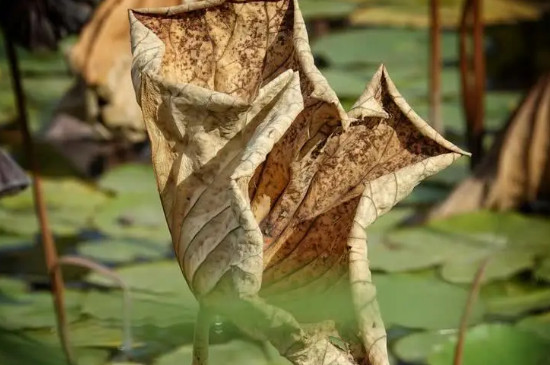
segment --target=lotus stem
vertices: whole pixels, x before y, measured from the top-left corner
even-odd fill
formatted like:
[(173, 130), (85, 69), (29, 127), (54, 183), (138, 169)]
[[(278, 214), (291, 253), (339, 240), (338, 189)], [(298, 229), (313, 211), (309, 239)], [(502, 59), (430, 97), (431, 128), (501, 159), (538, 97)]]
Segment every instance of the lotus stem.
[(126, 354), (132, 347), (131, 314), (131, 298), (130, 291), (127, 285), (121, 277), (116, 272), (105, 266), (82, 257), (66, 255), (58, 259), (53, 269), (58, 270), (61, 265), (68, 265), (87, 268), (92, 271), (111, 279), (119, 286), (122, 291), (123, 299), (122, 317), (123, 321), (122, 329), (123, 335), (123, 340), (121, 348), (121, 351)]
[(40, 230), (41, 242), (48, 274), (49, 274), (59, 336), (63, 351), (69, 364), (77, 364), (72, 353), (68, 336), (68, 329), (64, 307), (64, 285), (61, 270), (55, 267), (58, 256), (52, 232), (50, 228), (46, 205), (44, 200), (39, 169), (39, 167), (34, 155), (34, 146), (29, 126), (27, 113), (25, 96), (22, 84), (17, 53), (14, 44), (8, 36), (5, 36), (5, 46), (13, 82), (13, 87), (19, 119), (19, 124), (23, 139), (24, 146), (30, 170), (33, 178), (32, 181), (33, 199)]
[(444, 128), (441, 116), (441, 70), (442, 66), (441, 53), (441, 31), (440, 8), (440, 0), (430, 0), (430, 73), (430, 122), (434, 129), (440, 133), (442, 133)]
[(464, 349), (464, 344), (469, 321), (473, 308), (478, 296), (481, 285), (481, 282), (486, 268), (490, 258), (487, 258), (482, 261), (477, 271), (471, 286), (468, 297), (465, 309), (462, 316), (458, 334), (457, 342), (455, 348), (453, 365), (462, 365)]
[[(469, 150), (472, 152), (471, 167), (474, 168), (481, 159), (483, 155), (484, 111), (485, 80), (486, 76), (483, 41), (482, 0), (466, 0), (463, 7), (459, 30), (459, 59), (461, 78), (462, 99), (466, 122), (466, 139)], [(472, 34), (473, 50), (473, 60), (470, 59), (467, 48), (467, 41), (469, 30)]]
[(461, 95), (463, 108), (467, 129), (469, 129), (472, 118), (472, 95), (473, 95), (471, 86), (472, 82), (470, 72), (470, 67), (469, 63), (467, 42), (468, 36), (468, 28), (471, 21), (471, 14), (472, 0), (466, 0), (463, 7), (461, 17), (459, 28), (459, 63), (460, 69)]
[(470, 149), (472, 153), (472, 165), (477, 165), (483, 156), (484, 115), (485, 80), (486, 76), (484, 49), (484, 29), (482, 15), (482, 0), (474, 0), (473, 15), (473, 39), (474, 55), (473, 64), (475, 79), (475, 101), (476, 99), (474, 118), (471, 133), (471, 144)]
[(208, 310), (202, 305), (201, 305), (199, 309), (194, 331), (193, 356), (193, 360), (192, 365), (207, 365), (208, 363), (209, 332), (210, 328), (210, 314)]

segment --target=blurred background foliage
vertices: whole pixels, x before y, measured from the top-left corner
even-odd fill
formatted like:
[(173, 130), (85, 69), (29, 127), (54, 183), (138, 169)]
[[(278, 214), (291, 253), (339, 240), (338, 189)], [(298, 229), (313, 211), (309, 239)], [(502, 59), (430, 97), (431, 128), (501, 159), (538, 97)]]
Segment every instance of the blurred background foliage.
[[(160, 205), (146, 144), (131, 137), (131, 149), (112, 148), (82, 165), (74, 155), (87, 149), (86, 144), (75, 144), (68, 154), (45, 138), (66, 93), (83, 79), (67, 60), (70, 47), (79, 40), (76, 35), (61, 42), (57, 51), (32, 52), (19, 49), (21, 68), (32, 130), (37, 139), (39, 163), (44, 175), (44, 193), (59, 252), (82, 255), (112, 267), (131, 288), (131, 308), (125, 308), (131, 319), (132, 345), (129, 349), (122, 327), (124, 318), (121, 291), (112, 283), (84, 269), (64, 269), (68, 286), (67, 307), (72, 342), (80, 364), (134, 363), (164, 365), (191, 363), (192, 331), (197, 305), (173, 259), (168, 233)], [(535, 365), (550, 364), (550, 223), (548, 216), (511, 212), (480, 211), (418, 225), (401, 225), (402, 220), (443, 200), (458, 183), (469, 175), (468, 161), (463, 159), (415, 189), (411, 196), (369, 228), (369, 253), (383, 317), (388, 329), (393, 364), (451, 365), (458, 327), (473, 277), (484, 258), (490, 258), (466, 336), (465, 365)], [(401, 93), (422, 117), (428, 118), (428, 88), (429, 26), (427, 0), (300, 0), (300, 5), (306, 18), (316, 62), (347, 108), (355, 101), (380, 63), (384, 63)], [(0, 364), (58, 365), (64, 362), (55, 331), (55, 322), (30, 189), (21, 194), (0, 200)], [(486, 25), (485, 52), (487, 63), (486, 142), (488, 146), (539, 75), (550, 68), (550, 16), (543, 1), (486, 0), (483, 7)], [(442, 112), (446, 138), (464, 146), (465, 124), (460, 98), (457, 26), (463, 0), (442, 0)], [(225, 318), (217, 318), (212, 328), (211, 364), (286, 364), (273, 350), (240, 334)], [(25, 166), (6, 54), (0, 49), (0, 142)], [(338, 293), (325, 293), (319, 300), (338, 309)], [(99, 151), (119, 143), (118, 139), (101, 140)]]

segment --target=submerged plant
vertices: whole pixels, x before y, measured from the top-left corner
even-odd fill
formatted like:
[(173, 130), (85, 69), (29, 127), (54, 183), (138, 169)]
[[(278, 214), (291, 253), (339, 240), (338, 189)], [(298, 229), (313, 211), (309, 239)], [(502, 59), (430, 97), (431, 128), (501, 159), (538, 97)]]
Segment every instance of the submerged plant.
[[(270, 341), (293, 364), (388, 364), (385, 334), (368, 265), (366, 228), (408, 194), (423, 179), (448, 166), (464, 152), (441, 137), (412, 110), (398, 92), (382, 66), (355, 105), (347, 114), (329, 84), (314, 65), (302, 16), (296, 0), (246, 1), (197, 1), (172, 8), (135, 10), (130, 13), (133, 56), (132, 79), (152, 146), (153, 161), (159, 192), (179, 264), (201, 307), (196, 333), (195, 363), (206, 363), (207, 313), (214, 312), (229, 318), (242, 330), (259, 339)], [(342, 323), (343, 311), (314, 311), (325, 307), (335, 288), (342, 289), (342, 299), (355, 314), (353, 324)], [(312, 315), (304, 316), (292, 306), (294, 297), (306, 297)]]

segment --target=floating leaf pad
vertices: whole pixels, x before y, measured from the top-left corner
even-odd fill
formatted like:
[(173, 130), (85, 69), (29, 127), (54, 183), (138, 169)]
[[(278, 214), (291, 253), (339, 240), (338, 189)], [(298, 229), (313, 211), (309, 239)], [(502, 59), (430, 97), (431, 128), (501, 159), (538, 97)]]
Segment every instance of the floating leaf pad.
[[(173, 261), (159, 261), (157, 262), (128, 266), (115, 270), (124, 281), (129, 288), (140, 291), (156, 293), (185, 293), (191, 298), (193, 298), (184, 279), (181, 274), (178, 265)], [(118, 286), (110, 280), (96, 273), (92, 273), (87, 277), (87, 281), (97, 284), (112, 287)]]
[[(162, 328), (177, 325), (194, 323), (198, 309), (197, 302), (193, 299), (188, 297), (184, 294), (174, 293), (176, 294), (153, 294), (134, 291), (131, 294), (130, 310), (132, 322), (132, 326), (138, 326), (151, 325)], [(107, 321), (111, 324), (121, 324), (123, 307), (122, 295), (120, 291), (101, 292), (97, 291), (92, 291), (86, 295), (83, 303), (82, 312), (93, 317), (103, 321)]]
[(396, 341), (393, 347), (393, 351), (400, 360), (409, 363), (419, 363), (424, 362), (431, 353), (448, 341), (451, 337), (455, 336), (456, 331), (443, 331), (431, 331), (419, 332), (408, 335)]
[[(14, 329), (37, 328), (54, 328), (56, 325), (55, 314), (51, 295), (48, 293), (19, 293), (13, 294), (6, 297), (0, 297), (0, 328)], [(66, 291), (66, 302), (65, 306), (67, 313), (68, 320), (72, 321), (79, 317), (79, 309), (81, 297), (81, 293), (73, 291)]]
[(15, 236), (11, 236), (2, 234), (0, 237), (0, 252), (3, 251), (17, 250), (32, 247), (34, 244), (33, 240), (32, 240), (27, 237)]
[(550, 224), (544, 220), (526, 217), (516, 214), (502, 214), (483, 212), (458, 216), (444, 220), (431, 222), (424, 226), (397, 230), (386, 235), (381, 245), (376, 245), (370, 248), (371, 262), (373, 268), (389, 272), (400, 272), (442, 265), (441, 272), (442, 278), (450, 282), (464, 284), (472, 281), (483, 259), (490, 258), (484, 277), (483, 282), (505, 279), (534, 266), (536, 257), (546, 253), (550, 248), (550, 244), (546, 238), (550, 233)]
[(305, 19), (339, 19), (346, 18), (357, 6), (357, 4), (339, 0), (304, 0), (300, 1), (300, 10)]
[(146, 239), (166, 243), (170, 242), (170, 237), (160, 203), (155, 189), (150, 193), (126, 193), (118, 195), (100, 208), (94, 216), (94, 222), (96, 227), (101, 231), (113, 237), (124, 238)]
[[(61, 235), (74, 235), (89, 225), (90, 219), (96, 208), (108, 200), (107, 196), (86, 183), (73, 179), (43, 179), (44, 195), (50, 219), (52, 232)], [(23, 193), (3, 199), (0, 203), (0, 230), (19, 235), (29, 236), (38, 233), (38, 224), (35, 214), (31, 188), (23, 192)]]
[(369, 251), (372, 268), (389, 272), (400, 272), (425, 268), (438, 265), (457, 260), (476, 260), (489, 254), (495, 245), (498, 247), (500, 241), (483, 235), (467, 234), (458, 235), (439, 231), (424, 227), (402, 229), (387, 233), (382, 244), (371, 248)]
[(27, 290), (27, 285), (24, 281), (10, 278), (5, 276), (0, 276), (0, 303), (4, 299), (10, 297), (16, 296), (25, 293)]
[(538, 265), (535, 271), (535, 275), (537, 279), (547, 281), (545, 282), (550, 282), (550, 257), (546, 257), (548, 258), (543, 259)]
[[(391, 275), (373, 275), (373, 281), (376, 286), (383, 319), (386, 324), (410, 328), (443, 329), (456, 328), (459, 324), (462, 313), (467, 300), (468, 293), (466, 289), (441, 281), (433, 276), (405, 274), (393, 274)], [(479, 300), (474, 307), (469, 323), (475, 323), (480, 321), (483, 315), (483, 307)]]
[[(71, 346), (76, 347), (118, 348), (123, 344), (122, 337), (122, 329), (120, 326), (116, 327), (105, 325), (98, 321), (87, 320), (75, 323), (69, 325), (69, 330)], [(56, 331), (46, 330), (42, 329), (40, 330), (28, 330), (25, 333), (34, 339), (54, 345), (59, 345), (59, 338)]]
[[(481, 325), (471, 329), (467, 333), (464, 349), (464, 364), (473, 365), (536, 365), (547, 364), (550, 357), (550, 342), (541, 338), (535, 334), (518, 329), (511, 326), (493, 324), (495, 325)], [(428, 358), (428, 365), (447, 365), (452, 363), (455, 347), (455, 341), (451, 339), (442, 346), (433, 354)]]
[[(411, 72), (423, 72), (428, 60), (428, 32), (406, 29), (392, 28), (394, 29), (357, 29), (332, 33), (317, 40), (312, 46), (312, 50), (315, 55), (327, 60), (330, 65), (340, 67), (364, 65), (378, 65), (382, 63), (387, 65), (391, 74), (393, 67), (406, 64)], [(442, 54), (451, 59), (457, 59), (457, 41), (455, 33), (442, 33)]]
[(550, 340), (550, 312), (548, 312), (543, 314), (527, 317), (518, 322), (516, 326), (521, 329), (535, 333), (542, 337), (546, 338), (546, 339)]
[(481, 297), (485, 304), (487, 313), (495, 315), (506, 316), (516, 316), (531, 311), (546, 308), (550, 306), (550, 288), (533, 285), (523, 284), (515, 282), (499, 282), (483, 287), (481, 291)]
[(99, 187), (105, 190), (117, 193), (147, 193), (156, 192), (156, 184), (155, 179), (151, 165), (145, 164), (129, 163), (112, 169), (102, 176), (98, 183)]
[(492, 235), (505, 238), (505, 245), (509, 247), (519, 248), (543, 254), (547, 253), (550, 248), (550, 242), (547, 238), (550, 234), (550, 220), (525, 216), (515, 213), (495, 213), (484, 211), (459, 215), (443, 220), (431, 222), (426, 226), (442, 233), (454, 234), (458, 236), (472, 233), (479, 234)]
[[(67, 363), (59, 345), (41, 341), (34, 338), (23, 333), (15, 332), (10, 332), (0, 329), (0, 364), (41, 365), (58, 365)], [(101, 349), (77, 348), (75, 353), (78, 365), (95, 365), (104, 364), (109, 356), (109, 352)]]
[[(496, 280), (509, 278), (517, 273), (530, 268), (534, 265), (534, 253), (510, 249), (491, 253), (481, 281), (485, 283)], [(446, 280), (453, 283), (471, 283), (474, 279), (477, 272), (483, 261), (482, 259), (466, 260), (465, 259), (447, 262), (442, 268), (441, 273), (442, 277)]]
[(158, 242), (149, 240), (137, 239), (106, 239), (104, 240), (91, 241), (80, 243), (77, 248), (78, 253), (84, 256), (107, 263), (116, 264), (134, 261), (140, 259), (158, 259), (166, 257), (172, 252), (168, 241), (162, 245)]

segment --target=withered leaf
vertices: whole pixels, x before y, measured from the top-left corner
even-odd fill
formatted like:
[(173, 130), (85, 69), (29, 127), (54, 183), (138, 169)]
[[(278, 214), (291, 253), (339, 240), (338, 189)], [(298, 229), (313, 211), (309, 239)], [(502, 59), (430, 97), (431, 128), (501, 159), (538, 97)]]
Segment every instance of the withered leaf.
[[(84, 105), (85, 116), (76, 115), (87, 121), (93, 121), (97, 122), (95, 126), (101, 130), (101, 136), (106, 137), (113, 135), (118, 135), (133, 141), (145, 139), (144, 125), (141, 119), (141, 112), (136, 102), (130, 79), (130, 72), (132, 57), (130, 46), (129, 24), (127, 20), (127, 8), (141, 8), (153, 6), (171, 6), (181, 4), (183, 0), (102, 0), (90, 20), (83, 29), (76, 43), (70, 50), (69, 57), (72, 70), (78, 75), (82, 82), (78, 84), (65, 95), (59, 112), (68, 112), (74, 114), (75, 99)], [(99, 127), (100, 121), (105, 128)]]
[(476, 168), (473, 175), (459, 184), (446, 200), (434, 208), (429, 214), (430, 218), (439, 218), (484, 209), (490, 209), (503, 211), (515, 209), (524, 206), (530, 206), (536, 209), (538, 202), (550, 202), (550, 74), (543, 74), (532, 88), (499, 134), (491, 148)]
[[(350, 286), (357, 319), (357, 328), (370, 365), (388, 364), (384, 329), (377, 306), (368, 266), (365, 228), (408, 194), (416, 184), (450, 164), (464, 152), (445, 140), (414, 113), (397, 91), (385, 69), (381, 67), (350, 112), (345, 112), (335, 94), (314, 64), (303, 19), (296, 0), (255, 1), (249, 2), (216, 0), (192, 2), (178, 7), (138, 10), (130, 13), (133, 55), (132, 79), (152, 145), (154, 167), (161, 198), (176, 254), (186, 280), (201, 303), (227, 315), (246, 331), (271, 341), (283, 355), (296, 364), (353, 364), (362, 361), (332, 344), (322, 331), (308, 332), (289, 312), (262, 299), (270, 295), (289, 295), (298, 291), (321, 293), (337, 283)], [(246, 310), (246, 319), (236, 314), (237, 310)]]

